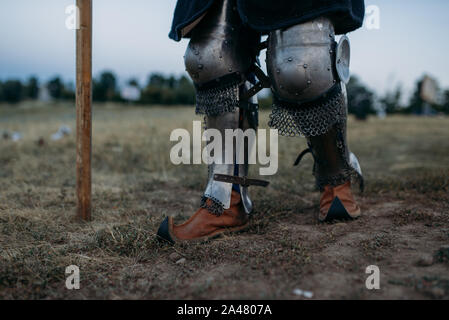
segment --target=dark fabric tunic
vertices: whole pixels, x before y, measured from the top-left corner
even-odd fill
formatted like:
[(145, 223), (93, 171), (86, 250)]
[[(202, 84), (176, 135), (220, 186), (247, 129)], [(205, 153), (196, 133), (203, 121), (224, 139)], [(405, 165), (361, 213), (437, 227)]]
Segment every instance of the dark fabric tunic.
[[(354, 30), (362, 26), (365, 11), (364, 0), (237, 0), (237, 7), (242, 21), (252, 28), (265, 34), (271, 31), (302, 23), (321, 16), (327, 16), (331, 18), (334, 23), (336, 34), (343, 34)], [(194, 21), (207, 11), (215, 0), (178, 0), (173, 19), (172, 28), (169, 34), (170, 38), (177, 41), (181, 40), (181, 30)]]

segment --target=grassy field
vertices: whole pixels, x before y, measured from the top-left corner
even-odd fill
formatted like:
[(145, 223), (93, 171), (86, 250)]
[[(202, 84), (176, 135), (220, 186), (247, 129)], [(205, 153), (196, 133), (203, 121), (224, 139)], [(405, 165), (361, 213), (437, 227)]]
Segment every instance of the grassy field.
[[(94, 111), (93, 174), (93, 221), (89, 223), (75, 222), (75, 134), (58, 141), (51, 141), (50, 136), (63, 124), (74, 129), (75, 115), (73, 106), (35, 106), (29, 104), (16, 107), (0, 106), (0, 133), (5, 130), (22, 132), (24, 138), (17, 142), (0, 138), (0, 299), (92, 299), (204, 299), (303, 299), (293, 293), (294, 289), (313, 291), (315, 299), (394, 299), (449, 299), (449, 118), (391, 117), (383, 120), (372, 118), (365, 122), (349, 121), (349, 141), (352, 151), (359, 156), (366, 179), (366, 192), (357, 196), (363, 210), (363, 217), (357, 221), (323, 224), (317, 223), (318, 197), (311, 174), (312, 160), (308, 157), (299, 168), (291, 166), (297, 155), (306, 145), (303, 138), (280, 138), (279, 174), (268, 178), (271, 182), (269, 189), (252, 189), (255, 211), (250, 230), (202, 244), (168, 246), (159, 244), (154, 238), (157, 227), (166, 215), (174, 215), (179, 222), (196, 211), (205, 182), (206, 166), (173, 166), (169, 159), (171, 129), (192, 128), (193, 108), (167, 107), (96, 106)], [(81, 290), (65, 289), (65, 267), (76, 264), (81, 269)], [(367, 290), (365, 268), (370, 265), (378, 265), (381, 273), (381, 290)], [(269, 112), (262, 112), (261, 122), (265, 128)]]

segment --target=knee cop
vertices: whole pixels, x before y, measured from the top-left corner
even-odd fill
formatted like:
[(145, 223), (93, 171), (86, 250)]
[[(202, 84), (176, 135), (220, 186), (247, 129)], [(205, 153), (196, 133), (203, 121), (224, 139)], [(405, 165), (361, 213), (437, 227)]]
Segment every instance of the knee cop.
[(185, 53), (185, 63), (186, 69), (193, 81), (196, 88), (196, 110), (197, 114), (215, 115), (233, 111), (239, 106), (241, 90), (245, 90), (245, 84), (250, 70), (256, 60), (257, 51), (260, 35), (243, 25), (236, 8), (236, 0), (222, 0), (215, 2), (201, 22), (194, 28), (191, 34), (191, 40)]
[(279, 130), (280, 135), (292, 136), (303, 135), (307, 137), (321, 135), (325, 133), (346, 114), (346, 97), (345, 84), (349, 79), (349, 42), (346, 36), (343, 36), (339, 43), (335, 43), (335, 34), (332, 22), (328, 18), (323, 17), (282, 30), (277, 30), (268, 35), (267, 68), (271, 81), (271, 85), (274, 96), (273, 110), (270, 116), (270, 126)]

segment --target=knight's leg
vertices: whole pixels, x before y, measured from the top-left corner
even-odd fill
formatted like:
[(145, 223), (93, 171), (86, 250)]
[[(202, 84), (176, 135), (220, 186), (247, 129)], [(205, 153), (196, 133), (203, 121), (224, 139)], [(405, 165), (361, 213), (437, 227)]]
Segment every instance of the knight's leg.
[[(240, 96), (247, 88), (250, 69), (255, 60), (255, 49), (259, 40), (259, 36), (243, 26), (236, 9), (236, 0), (222, 0), (215, 3), (207, 14), (191, 33), (191, 39), (185, 57), (186, 68), (194, 82), (196, 89), (196, 113), (204, 115), (207, 129), (214, 129), (220, 131), (222, 138), (222, 159), (217, 158), (209, 165), (207, 186), (202, 198), (201, 205), (197, 212), (183, 224), (175, 225), (170, 216), (164, 221), (158, 231), (158, 235), (170, 242), (200, 240), (213, 237), (225, 232), (243, 230), (248, 224), (248, 215), (252, 208), (252, 204), (248, 196), (246, 188), (227, 183), (214, 180), (214, 174), (223, 174), (227, 176), (246, 176), (247, 165), (225, 164), (226, 152), (230, 151), (225, 149), (225, 129), (245, 129), (251, 121), (249, 110), (255, 107), (254, 102), (241, 100)], [(236, 158), (236, 149), (233, 148), (231, 157)]]
[(334, 39), (334, 27), (328, 18), (320, 18), (315, 20), (271, 33), (269, 37), (269, 45), (267, 55), (267, 64), (275, 96), (275, 100), (270, 120), (270, 126), (279, 129), (280, 134), (291, 136), (302, 135), (306, 137), (315, 160), (314, 173), (321, 195), (319, 220), (323, 221), (338, 218), (354, 218), (360, 216), (360, 209), (355, 201), (351, 191), (351, 177), (356, 171), (349, 158), (357, 159), (349, 151), (346, 140), (347, 100), (344, 81), (348, 81), (349, 51), (348, 41), (338, 46)]
[(342, 118), (334, 124), (328, 132), (322, 135), (309, 137), (308, 142), (315, 159), (315, 163), (314, 174), (316, 178), (317, 184), (321, 192), (319, 219), (321, 221), (327, 221), (335, 219), (356, 218), (360, 216), (361, 211), (354, 198), (351, 189), (351, 177), (357, 174), (350, 161), (350, 152), (347, 144), (346, 135), (346, 97), (342, 95), (343, 103)]

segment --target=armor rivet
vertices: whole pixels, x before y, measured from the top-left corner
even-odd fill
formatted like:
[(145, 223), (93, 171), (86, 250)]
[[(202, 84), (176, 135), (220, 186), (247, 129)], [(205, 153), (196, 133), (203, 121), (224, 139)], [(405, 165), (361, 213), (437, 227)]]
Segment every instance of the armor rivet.
[(225, 40), (224, 43), (227, 44), (228, 44), (228, 40)]
[(195, 51), (195, 55), (199, 55), (199, 51)]
[(305, 64), (302, 66), (306, 69), (308, 66), (309, 65)]
[(278, 68), (276, 71), (279, 75), (280, 71)]
[(308, 84), (310, 85), (311, 84), (311, 80), (308, 80), (307, 83)]
[(336, 83), (336, 80), (334, 78), (333, 83)]
[(333, 50), (330, 50), (329, 53), (332, 54), (333, 52)]
[(201, 64), (199, 64), (198, 67), (198, 69), (203, 69), (203, 65)]
[(283, 86), (281, 85), (278, 87), (281, 89), (283, 89)]
[(289, 62), (293, 61), (293, 60), (290, 56), (288, 59)]
[(229, 68), (229, 72), (232, 72), (232, 68)]

